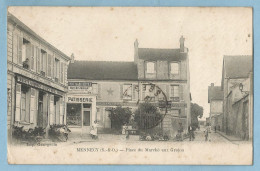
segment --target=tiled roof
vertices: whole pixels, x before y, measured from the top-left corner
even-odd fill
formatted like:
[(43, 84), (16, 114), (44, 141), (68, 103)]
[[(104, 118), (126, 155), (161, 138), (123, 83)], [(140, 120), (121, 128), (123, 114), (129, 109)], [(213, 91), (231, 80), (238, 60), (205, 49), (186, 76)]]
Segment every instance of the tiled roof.
[(100, 61), (79, 61), (75, 60), (74, 63), (70, 63), (68, 69), (68, 79), (79, 79), (100, 80), (137, 80), (138, 78), (137, 67), (135, 63), (133, 62), (120, 62)]
[(175, 60), (179, 60), (181, 56), (180, 49), (162, 49), (144, 48), (138, 48), (138, 55), (140, 59), (147, 60), (165, 60), (170, 61)]
[(221, 86), (209, 86), (208, 89), (208, 102), (209, 104), (210, 100), (223, 100), (223, 92), (221, 88)]
[(224, 69), (226, 74), (226, 78), (243, 78), (248, 77), (249, 72), (251, 72), (253, 68), (252, 66), (253, 62), (253, 60), (252, 56), (224, 56)]

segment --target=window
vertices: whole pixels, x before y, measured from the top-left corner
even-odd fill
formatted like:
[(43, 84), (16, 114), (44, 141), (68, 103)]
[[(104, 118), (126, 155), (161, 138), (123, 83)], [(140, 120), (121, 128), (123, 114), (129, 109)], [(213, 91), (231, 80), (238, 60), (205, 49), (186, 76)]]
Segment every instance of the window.
[(35, 46), (33, 45), (31, 45), (31, 61), (30, 68), (33, 70), (35, 70)]
[(55, 59), (55, 81), (57, 79), (58, 81), (59, 78), (60, 66), (60, 62), (56, 57)]
[(142, 91), (143, 99), (143, 100), (148, 101), (155, 101), (155, 95), (154, 95), (156, 91), (155, 90), (155, 85), (145, 84), (144, 83)]
[(31, 45), (29, 41), (23, 38), (22, 51), (22, 60), (23, 68), (29, 69), (29, 67), (31, 56)]
[(48, 73), (47, 71), (47, 76), (50, 77), (52, 76), (52, 57), (49, 53), (47, 56), (48, 56), (48, 71), (47, 69)]
[(123, 100), (131, 100), (132, 98), (132, 84), (124, 84), (123, 87), (123, 93), (122, 91), (123, 95)]
[(23, 122), (25, 122), (29, 123), (30, 121), (30, 114), (29, 116), (30, 112), (30, 106), (29, 108), (30, 104), (30, 97), (29, 88), (25, 86), (22, 85), (21, 88), (21, 116), (20, 120)]
[(177, 85), (171, 85), (171, 89), (170, 94), (171, 92), (170, 97), (170, 99), (173, 101), (179, 101), (179, 86)]
[(40, 66), (41, 70), (41, 73), (44, 77), (46, 75), (47, 67), (47, 55), (46, 51), (42, 50), (41, 49), (41, 54), (40, 58), (41, 68)]
[(170, 64), (170, 72), (171, 74), (175, 74), (175, 75), (179, 74), (179, 63), (175, 62), (171, 63)]
[(153, 62), (147, 62), (146, 65), (146, 73), (150, 74), (154, 74), (155, 72), (155, 63)]

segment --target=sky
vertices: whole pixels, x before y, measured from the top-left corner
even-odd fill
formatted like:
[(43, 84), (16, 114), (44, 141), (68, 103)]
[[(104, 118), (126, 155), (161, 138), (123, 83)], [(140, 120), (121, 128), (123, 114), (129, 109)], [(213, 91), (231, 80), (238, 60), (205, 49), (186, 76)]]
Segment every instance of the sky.
[(192, 102), (198, 104), (204, 108), (204, 118), (209, 116), (208, 91), (208, 86), (212, 83), (219, 86), (221, 83), (223, 55), (252, 55), (252, 8), (230, 7), (126, 7), (9, 7), (7, 10), (19, 19), (40, 36), (70, 57), (73, 52), (76, 60), (115, 61), (134, 61), (134, 41), (138, 38), (139, 48), (179, 48), (179, 40), (182, 35), (185, 37), (185, 45), (189, 50), (190, 84), (191, 88)]

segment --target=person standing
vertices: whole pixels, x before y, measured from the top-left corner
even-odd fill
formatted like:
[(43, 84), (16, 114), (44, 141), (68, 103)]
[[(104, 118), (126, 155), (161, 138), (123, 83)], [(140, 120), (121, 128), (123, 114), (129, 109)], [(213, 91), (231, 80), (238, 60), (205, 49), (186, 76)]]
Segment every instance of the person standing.
[(193, 134), (192, 136), (193, 133), (192, 134), (193, 131), (192, 126), (190, 124), (188, 128), (189, 136), (189, 141), (192, 141), (193, 137)]
[(90, 132), (92, 139), (97, 139), (98, 137), (97, 133), (97, 129), (98, 125), (96, 120), (95, 120), (93, 125), (91, 127), (91, 131)]
[(180, 136), (180, 140), (183, 141), (183, 128), (182, 123), (179, 123), (179, 127), (178, 132)]
[(206, 127), (205, 132), (204, 130), (205, 134), (205, 141), (208, 141), (209, 131), (209, 127)]

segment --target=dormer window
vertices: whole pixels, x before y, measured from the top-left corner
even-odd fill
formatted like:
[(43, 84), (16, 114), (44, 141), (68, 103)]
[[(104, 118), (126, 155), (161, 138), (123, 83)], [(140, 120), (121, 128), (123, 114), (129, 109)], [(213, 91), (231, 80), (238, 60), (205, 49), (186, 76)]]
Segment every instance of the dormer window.
[(154, 74), (155, 72), (155, 62), (147, 62), (146, 65), (146, 73), (150, 74)]
[(179, 63), (177, 62), (171, 62), (170, 65), (170, 73), (174, 75), (178, 75), (179, 73)]

